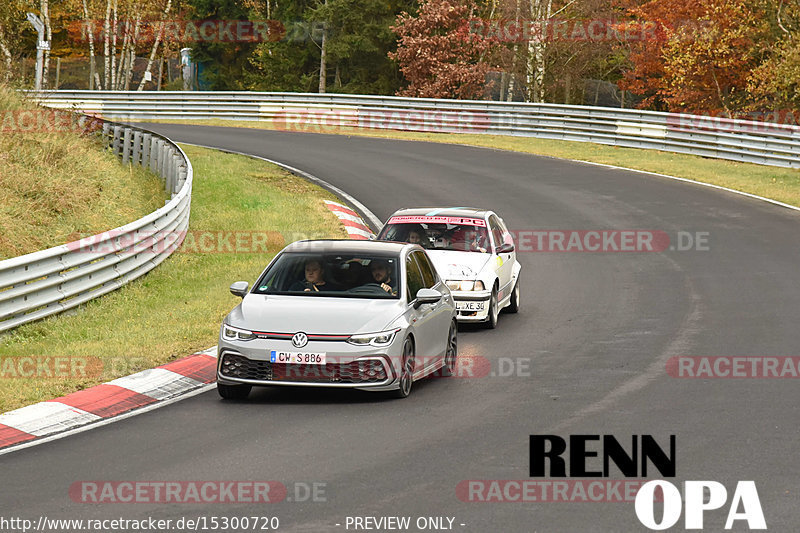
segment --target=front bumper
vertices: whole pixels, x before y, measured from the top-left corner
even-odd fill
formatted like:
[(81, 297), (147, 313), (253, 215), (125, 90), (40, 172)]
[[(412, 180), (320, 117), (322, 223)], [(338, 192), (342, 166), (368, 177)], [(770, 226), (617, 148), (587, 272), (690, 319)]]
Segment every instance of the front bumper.
[(389, 347), (356, 347), (343, 342), (327, 342), (311, 343), (301, 351), (326, 352), (326, 361), (325, 365), (270, 363), (270, 350), (298, 351), (289, 342), (259, 339), (248, 341), (231, 341), (220, 339), (218, 351), (217, 382), (224, 384), (247, 384), (257, 386), (291, 386), (349, 388), (376, 390), (389, 390), (397, 388), (397, 377), (399, 373), (399, 357), (393, 353), (396, 344), (403, 345), (396, 340)]
[(451, 291), (456, 307), (458, 307), (459, 302), (483, 302), (482, 309), (478, 310), (462, 309), (457, 311), (457, 320), (460, 322), (483, 322), (488, 320), (489, 303), (491, 298), (491, 291)]

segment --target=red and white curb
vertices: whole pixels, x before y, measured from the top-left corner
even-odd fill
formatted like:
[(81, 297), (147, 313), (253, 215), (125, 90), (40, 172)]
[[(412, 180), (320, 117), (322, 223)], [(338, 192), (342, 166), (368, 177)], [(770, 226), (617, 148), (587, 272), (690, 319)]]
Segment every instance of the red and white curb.
[(326, 205), (340, 220), (351, 239), (367, 240), (375, 236), (374, 234), (359, 215), (352, 209), (342, 204), (333, 201), (325, 200)]
[(30, 442), (65, 433), (137, 410), (167, 403), (190, 392), (201, 389), (214, 382), (216, 374), (216, 346), (209, 349), (155, 368), (146, 370), (58, 398), (0, 414), (0, 450), (23, 443)]

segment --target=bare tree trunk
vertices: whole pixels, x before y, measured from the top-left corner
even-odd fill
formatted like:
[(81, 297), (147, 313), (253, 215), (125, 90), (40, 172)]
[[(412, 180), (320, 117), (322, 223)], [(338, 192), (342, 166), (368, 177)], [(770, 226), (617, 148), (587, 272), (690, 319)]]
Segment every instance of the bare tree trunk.
[[(40, 4), (41, 18), (45, 26), (46, 38), (47, 42), (52, 42), (52, 29), (49, 14), (49, 0), (40, 0)], [(50, 50), (44, 50), (44, 59), (42, 75), (42, 88), (46, 90), (48, 83), (49, 64), (50, 54)]]
[(146, 73), (151, 72), (152, 67), (165, 27), (163, 20), (165, 20), (171, 8), (172, 0), (168, 0), (162, 17), (162, 21), (159, 25), (158, 33), (154, 42), (143, 77), (136, 91), (142, 91), (146, 81)]
[[(546, 70), (545, 60), (546, 42), (546, 33), (549, 29), (550, 19), (552, 15), (552, 0), (531, 0), (531, 18), (544, 26), (542, 32), (537, 32), (535, 37), (529, 42), (528, 51), (528, 57), (526, 73), (526, 77), (529, 100), (535, 102), (542, 102), (545, 96), (544, 85)], [(543, 3), (547, 1), (546, 7)]]
[(327, 31), (323, 29), (320, 64), (320, 73), (318, 89), (318, 93), (326, 93), (326, 71), (327, 67), (326, 62), (326, 35)]
[(5, 42), (5, 36), (0, 26), (0, 52), (3, 55), (5, 63), (5, 70), (4, 77), (6, 82), (10, 82), (12, 71), (12, 65), (13, 65), (11, 52)]
[(94, 28), (93, 23), (89, 17), (89, 14), (87, 0), (82, 0), (82, 4), (84, 16), (84, 22), (86, 26), (86, 30), (88, 33), (89, 46), (90, 64), (90, 90), (93, 79), (95, 85), (98, 90), (102, 90), (102, 86), (100, 80), (96, 67), (96, 63), (94, 39)]
[(112, 90), (117, 90), (117, 80), (116, 63), (117, 45), (118, 23), (118, 5), (117, 0), (113, 0), (113, 20), (112, 43), (111, 66), (111, 84), (110, 86)]
[[(323, 28), (322, 41), (321, 46), (320, 69), (320, 75), (319, 80), (318, 93), (326, 93), (326, 71), (327, 67), (326, 62), (326, 52), (327, 30), (327, 23)], [(327, 0), (325, 0), (324, 5), (327, 6)]]
[(123, 83), (123, 73), (127, 65), (129, 40), (130, 40), (129, 27), (129, 20), (122, 21), (122, 26), (124, 29), (124, 33), (122, 45), (120, 52), (119, 63), (117, 66), (115, 74), (116, 84), (114, 88), (116, 90), (121, 90)]
[(133, 32), (132, 39), (129, 51), (129, 57), (125, 79), (124, 90), (129, 91), (132, 79), (136, 56), (136, 48), (140, 30), (141, 16), (137, 13), (136, 21)]
[(7, 43), (8, 38), (2, 25), (0, 25), (0, 52), (4, 58), (5, 66), (5, 70), (4, 77), (6, 82), (9, 82), (11, 78), (13, 62), (11, 53)]
[[(519, 43), (517, 39), (513, 47), (513, 53), (511, 69), (506, 96), (506, 99), (509, 103), (513, 101), (515, 86), (515, 81), (518, 57), (519, 55)], [(515, 21), (518, 31), (520, 31), (521, 17), (521, 0), (516, 0)], [(529, 20), (527, 24), (531, 23)]]
[(111, 12), (111, 0), (106, 0), (106, 13), (104, 23), (104, 87), (108, 89), (111, 85), (111, 53), (110, 48), (111, 30), (110, 26)]

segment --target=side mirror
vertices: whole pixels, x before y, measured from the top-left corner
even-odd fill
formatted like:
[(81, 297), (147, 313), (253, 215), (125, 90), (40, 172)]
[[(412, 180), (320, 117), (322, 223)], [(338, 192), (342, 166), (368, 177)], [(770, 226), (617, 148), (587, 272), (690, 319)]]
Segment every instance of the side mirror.
[(443, 295), (438, 291), (434, 289), (423, 288), (418, 291), (416, 295), (416, 299), (414, 303), (414, 308), (419, 308), (421, 305), (435, 303), (441, 300)]
[(514, 244), (510, 243), (504, 243), (497, 248), (496, 253), (498, 254), (514, 252), (515, 248)]
[(240, 281), (233, 283), (230, 287), (230, 292), (235, 296), (243, 298), (247, 294), (249, 283), (245, 281)]

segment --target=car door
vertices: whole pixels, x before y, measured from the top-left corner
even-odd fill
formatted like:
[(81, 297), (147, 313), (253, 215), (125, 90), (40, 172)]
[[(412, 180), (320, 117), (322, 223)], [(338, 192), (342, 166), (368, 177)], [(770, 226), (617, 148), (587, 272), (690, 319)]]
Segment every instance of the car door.
[(420, 268), (412, 253), (406, 256), (406, 279), (407, 295), (410, 306), (409, 311), (410, 315), (409, 320), (414, 326), (416, 355), (415, 374), (419, 373), (431, 365), (434, 358), (436, 341), (431, 325), (433, 310), (430, 304), (421, 305), (416, 307), (413, 306), (418, 291), (425, 286)]
[(421, 251), (416, 251), (412, 253), (420, 269), (424, 287), (436, 290), (443, 294), (442, 299), (432, 304), (426, 304), (421, 307), (430, 307), (430, 318), (426, 326), (430, 329), (431, 341), (434, 347), (433, 353), (437, 358), (444, 357), (447, 346), (450, 323), (452, 318), (450, 297), (442, 282), (438, 277), (435, 269), (426, 253)]
[(506, 237), (497, 216), (493, 214), (488, 218), (489, 228), (493, 243), (493, 255), (494, 269), (498, 277), (499, 283), (498, 301), (502, 301), (511, 291), (510, 283), (513, 272), (514, 252), (509, 252), (498, 254), (497, 250), (504, 242)]

